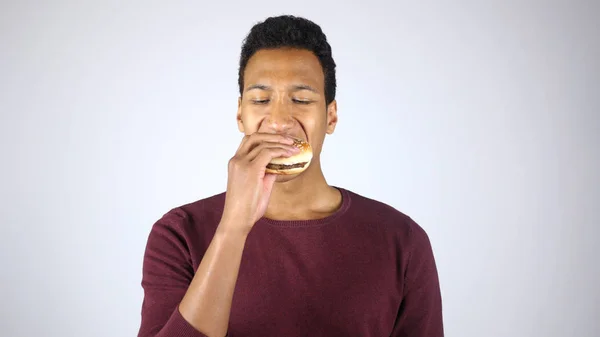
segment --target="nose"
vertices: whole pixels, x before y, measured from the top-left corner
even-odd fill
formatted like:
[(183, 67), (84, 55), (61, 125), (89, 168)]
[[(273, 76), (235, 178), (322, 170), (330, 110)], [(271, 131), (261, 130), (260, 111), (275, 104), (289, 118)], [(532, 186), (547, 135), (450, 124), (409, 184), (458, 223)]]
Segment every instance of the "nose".
[(273, 102), (271, 108), (267, 117), (265, 118), (264, 125), (268, 130), (274, 133), (278, 133), (285, 134), (293, 127), (292, 108), (287, 103), (280, 100), (275, 101), (277, 102)]

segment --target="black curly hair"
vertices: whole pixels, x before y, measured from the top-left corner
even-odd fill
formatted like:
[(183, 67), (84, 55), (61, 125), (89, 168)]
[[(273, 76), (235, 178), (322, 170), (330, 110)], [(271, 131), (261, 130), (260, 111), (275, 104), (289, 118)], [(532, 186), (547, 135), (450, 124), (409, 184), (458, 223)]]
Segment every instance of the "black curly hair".
[(335, 99), (336, 89), (336, 78), (335, 71), (336, 65), (332, 55), (331, 47), (327, 39), (320, 26), (309, 20), (304, 18), (290, 15), (281, 15), (283, 16), (270, 17), (252, 27), (249, 33), (243, 42), (239, 65), (238, 82), (240, 93), (242, 96), (244, 83), (244, 71), (251, 56), (261, 49), (272, 49), (289, 47), (308, 50), (314, 53), (319, 60), (322, 67), (324, 75), (326, 104), (328, 105)]

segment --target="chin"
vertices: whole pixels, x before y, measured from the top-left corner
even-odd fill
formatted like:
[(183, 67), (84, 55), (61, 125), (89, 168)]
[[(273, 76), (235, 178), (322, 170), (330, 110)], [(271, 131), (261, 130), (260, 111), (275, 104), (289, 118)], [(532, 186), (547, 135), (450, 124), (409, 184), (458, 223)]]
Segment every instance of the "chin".
[(275, 180), (276, 183), (283, 183), (294, 180), (296, 178), (302, 174), (303, 173), (297, 173), (295, 174), (287, 174), (283, 175), (281, 174), (277, 175), (276, 179)]

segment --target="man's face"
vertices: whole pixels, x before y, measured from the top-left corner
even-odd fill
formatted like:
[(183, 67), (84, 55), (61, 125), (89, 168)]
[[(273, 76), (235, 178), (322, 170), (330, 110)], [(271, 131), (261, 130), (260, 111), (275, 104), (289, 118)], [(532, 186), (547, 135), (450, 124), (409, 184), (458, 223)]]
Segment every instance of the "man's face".
[(278, 49), (260, 50), (251, 57), (245, 69), (243, 93), (239, 101), (237, 116), (239, 130), (247, 135), (258, 132), (284, 134), (303, 139), (310, 143), (313, 148), (313, 163), (319, 163), (319, 157), (326, 134), (330, 134), (334, 131), (337, 120), (337, 112), (335, 100), (327, 107), (324, 88), (324, 74), (318, 58), (311, 51), (286, 48)]

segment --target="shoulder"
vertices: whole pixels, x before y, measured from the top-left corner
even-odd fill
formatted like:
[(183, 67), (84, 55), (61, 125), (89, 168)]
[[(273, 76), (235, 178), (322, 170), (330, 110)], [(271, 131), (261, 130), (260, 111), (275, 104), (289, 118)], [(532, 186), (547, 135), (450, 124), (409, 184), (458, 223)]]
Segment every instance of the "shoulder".
[(414, 239), (418, 240), (427, 239), (427, 234), (423, 228), (412, 217), (393, 206), (385, 202), (344, 189), (341, 189), (351, 198), (351, 205), (350, 209), (353, 217), (363, 223), (368, 223), (380, 227), (385, 230), (393, 232), (398, 235), (407, 239)]
[(172, 208), (165, 213), (153, 224), (150, 234), (150, 239), (167, 237), (184, 241), (208, 236), (212, 237), (220, 219), (224, 202), (224, 193), (220, 193)]

